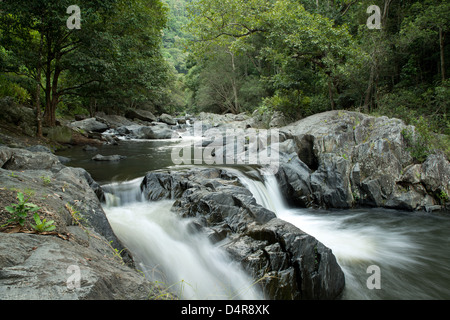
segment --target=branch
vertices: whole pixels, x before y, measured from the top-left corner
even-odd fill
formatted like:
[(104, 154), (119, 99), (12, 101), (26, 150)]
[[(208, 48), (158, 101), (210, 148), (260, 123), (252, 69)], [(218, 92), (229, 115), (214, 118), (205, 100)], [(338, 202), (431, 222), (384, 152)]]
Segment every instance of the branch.
[(100, 82), (97, 80), (91, 80), (84, 83), (74, 86), (65, 88), (58, 91), (58, 95), (61, 95), (68, 94), (68, 91), (79, 89), (91, 83), (96, 82)]
[(247, 32), (243, 34), (235, 34), (227, 32), (222, 32), (211, 38), (195, 40), (197, 42), (205, 42), (212, 41), (222, 36), (227, 36), (235, 38), (240, 38), (245, 37), (257, 32), (266, 32), (264, 31), (266, 30), (257, 28), (255, 29), (251, 29)]

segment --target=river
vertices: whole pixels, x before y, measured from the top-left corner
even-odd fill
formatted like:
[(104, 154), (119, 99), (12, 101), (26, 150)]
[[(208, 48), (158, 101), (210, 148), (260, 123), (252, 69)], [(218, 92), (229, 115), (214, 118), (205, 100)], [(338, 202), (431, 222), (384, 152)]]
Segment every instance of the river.
[[(345, 274), (346, 285), (341, 299), (450, 299), (450, 215), (441, 213), (407, 212), (382, 209), (325, 210), (292, 208), (286, 205), (274, 178), (268, 175), (266, 179), (255, 179), (254, 175), (248, 175), (238, 167), (231, 167), (252, 192), (258, 202), (276, 213), (278, 217), (295, 225), (331, 248)], [(180, 219), (170, 212), (171, 201), (150, 202), (141, 201), (139, 187), (141, 179), (147, 171), (174, 167), (171, 158), (171, 148), (190, 141), (184, 140), (142, 141), (123, 141), (115, 146), (109, 145), (101, 146), (96, 152), (86, 152), (79, 146), (57, 153), (72, 159), (67, 165), (85, 168), (109, 193), (104, 209), (116, 234), (133, 254), (141, 271), (147, 275), (172, 287), (174, 292), (187, 299), (263, 299), (250, 278), (219, 249), (201, 237), (189, 231), (189, 220)], [(97, 153), (104, 155), (120, 154), (128, 157), (118, 162), (97, 162), (90, 159)]]

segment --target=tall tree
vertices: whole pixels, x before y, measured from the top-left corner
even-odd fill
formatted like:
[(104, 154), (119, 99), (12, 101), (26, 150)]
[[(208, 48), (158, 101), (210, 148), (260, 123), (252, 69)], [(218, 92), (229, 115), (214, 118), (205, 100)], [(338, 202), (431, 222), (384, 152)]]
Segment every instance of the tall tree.
[(88, 91), (92, 93), (99, 88), (119, 91), (133, 102), (133, 95), (152, 93), (155, 100), (158, 95), (164, 74), (164, 62), (160, 53), (161, 31), (165, 24), (165, 10), (160, 0), (81, 0), (77, 2), (81, 12), (81, 29), (71, 29), (66, 22), (70, 18), (66, 11), (73, 3), (68, 0), (30, 0), (19, 5), (13, 0), (0, 1), (0, 29), (2, 34), (1, 45), (12, 52), (21, 67), (18, 71), (32, 79), (43, 89), (45, 96), (44, 122), (50, 126), (56, 125), (56, 109), (63, 96), (83, 92), (86, 96)]

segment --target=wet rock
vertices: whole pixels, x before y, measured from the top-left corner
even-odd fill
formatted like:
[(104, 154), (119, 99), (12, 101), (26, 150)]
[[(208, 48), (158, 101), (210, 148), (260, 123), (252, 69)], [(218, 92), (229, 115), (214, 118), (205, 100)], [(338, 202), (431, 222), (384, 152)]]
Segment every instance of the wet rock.
[(160, 171), (148, 173), (140, 186), (149, 200), (176, 199), (171, 210), (182, 217), (189, 217), (193, 232), (202, 232), (210, 238), (213, 243), (220, 242), (222, 247), (258, 281), (265, 295), (271, 299), (332, 299), (337, 297), (345, 285), (344, 275), (331, 251), (315, 239), (289, 223), (276, 218), (275, 214), (259, 205), (249, 190), (243, 186), (232, 172), (219, 169), (193, 169), (183, 172)]
[(82, 149), (85, 151), (91, 152), (92, 151), (98, 151), (98, 148), (94, 146), (88, 145), (84, 146)]
[(126, 158), (126, 156), (118, 155), (110, 155), (104, 156), (100, 154), (96, 154), (92, 159), (92, 160), (99, 161), (119, 161)]
[(280, 164), (280, 167), (276, 175), (280, 188), (286, 199), (289, 203), (303, 207), (308, 207), (312, 200), (311, 175), (311, 171), (308, 166), (301, 161), (295, 153), (293, 153), (283, 158)]

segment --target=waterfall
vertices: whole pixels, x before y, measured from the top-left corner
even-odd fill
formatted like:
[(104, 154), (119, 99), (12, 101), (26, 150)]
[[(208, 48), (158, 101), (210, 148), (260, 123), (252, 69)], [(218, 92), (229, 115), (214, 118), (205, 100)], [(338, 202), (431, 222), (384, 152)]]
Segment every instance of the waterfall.
[(178, 217), (170, 209), (174, 201), (164, 200), (153, 202), (146, 202), (140, 190), (141, 178), (123, 183), (116, 183), (103, 186), (106, 194), (106, 204), (104, 208), (110, 223), (116, 235), (133, 255), (137, 267), (150, 279), (159, 281), (170, 287), (172, 292), (184, 299), (261, 299), (262, 297), (250, 277), (245, 274), (239, 265), (231, 260), (219, 247), (215, 246), (202, 234), (191, 232), (189, 226), (192, 220)]
[[(241, 172), (235, 172), (241, 181), (253, 194), (256, 201), (261, 205), (274, 212), (279, 218), (291, 223), (303, 231), (313, 236), (332, 250), (346, 277), (346, 288), (344, 292), (344, 299), (376, 299), (378, 293), (388, 297), (394, 297), (400, 290), (403, 295), (411, 289), (407, 287), (407, 283), (395, 276), (396, 272), (407, 273), (413, 268), (423, 268), (423, 258), (418, 252), (423, 249), (420, 245), (412, 241), (411, 230), (400, 222), (402, 217), (394, 213), (390, 216), (383, 215), (379, 219), (380, 213), (367, 210), (340, 210), (333, 211), (302, 208), (292, 208), (287, 205), (274, 175), (262, 175), (251, 178)], [(378, 290), (368, 290), (365, 281), (369, 276), (366, 271), (370, 265), (382, 266), (384, 279), (389, 278), (389, 284), (383, 283), (385, 288), (389, 286), (392, 292)], [(380, 221), (385, 222), (384, 226)]]

